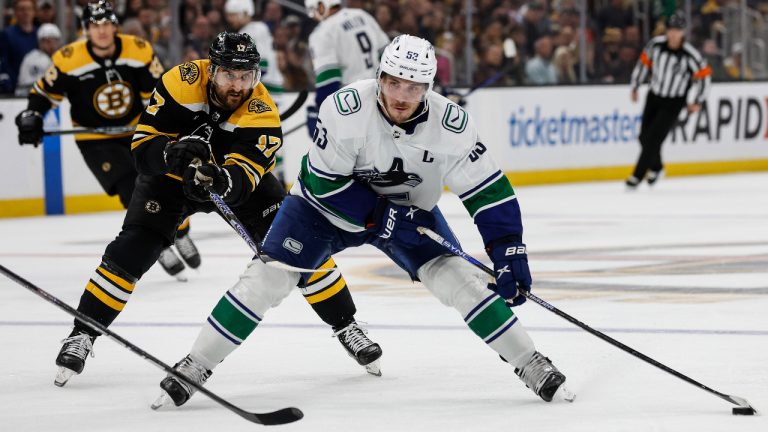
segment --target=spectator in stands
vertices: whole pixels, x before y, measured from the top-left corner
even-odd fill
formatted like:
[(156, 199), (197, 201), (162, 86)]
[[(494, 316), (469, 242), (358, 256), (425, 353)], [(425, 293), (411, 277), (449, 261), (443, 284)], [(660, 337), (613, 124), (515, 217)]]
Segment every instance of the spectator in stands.
[[(732, 54), (724, 62), (726, 73), (731, 80), (744, 80), (751, 81), (753, 78), (753, 74), (751, 68), (747, 67), (742, 71), (743, 64), (742, 63), (742, 59), (743, 45), (739, 42), (732, 45)], [(741, 76), (743, 71), (743, 77)]]
[(188, 43), (193, 47), (204, 56), (200, 58), (207, 58), (207, 50), (210, 45), (212, 39), (212, 35), (209, 19), (203, 14), (196, 16), (188, 38)]
[(627, 7), (627, 3), (626, 0), (611, 0), (609, 4), (600, 9), (597, 15), (598, 34), (603, 35), (607, 28), (614, 28), (623, 29), (634, 24), (634, 17), (631, 8)]
[(525, 47), (525, 52), (526, 56), (532, 56), (536, 53), (535, 44), (542, 36), (549, 34), (550, 30), (548, 21), (545, 18), (545, 10), (543, 5), (539, 1), (534, 1), (521, 8), (520, 13), (522, 16), (525, 32), (527, 44)]
[(723, 58), (717, 45), (714, 39), (706, 39), (703, 44), (702, 50), (702, 54), (708, 64), (712, 69), (712, 77), (713, 81), (728, 81), (730, 78), (726, 70)]
[(557, 72), (551, 61), (553, 50), (553, 45), (551, 37), (547, 36), (541, 36), (535, 43), (535, 56), (526, 63), (525, 68), (527, 81), (531, 84), (538, 85), (553, 85), (558, 83), (557, 78)]
[(38, 0), (37, 3), (36, 20), (37, 24), (54, 23), (56, 22), (56, 10), (54, 0)]
[(553, 56), (553, 64), (557, 72), (557, 81), (561, 84), (574, 84), (578, 82), (576, 64), (578, 60), (577, 55), (577, 44), (576, 35), (572, 27), (568, 26), (561, 28), (557, 36), (556, 46)]
[(276, 1), (270, 1), (266, 4), (265, 8), (262, 21), (267, 25), (272, 33), (274, 33), (275, 29), (280, 26), (283, 18), (283, 13), (282, 8)]
[(14, 16), (17, 24), (4, 28), (0, 36), (0, 62), (4, 73), (7, 73), (7, 81), (0, 84), (2, 93), (13, 93), (16, 86), (18, 74), (23, 58), (30, 52), (38, 47), (37, 32), (39, 27), (34, 24), (36, 5), (34, 0), (16, 0), (14, 4)]
[(382, 29), (387, 35), (391, 39), (400, 34), (395, 27), (393, 4), (381, 2), (377, 4), (374, 15), (376, 20)]
[[(622, 40), (622, 33), (620, 28), (606, 28), (603, 34), (602, 43), (602, 49), (601, 54), (598, 60), (597, 68), (597, 72), (599, 80), (604, 83), (614, 83), (616, 78), (614, 74), (620, 67), (621, 62), (619, 53)], [(634, 68), (634, 64), (629, 65), (630, 71)]]
[(15, 95), (19, 97), (26, 97), (29, 93), (30, 88), (36, 81), (42, 77), (52, 64), (51, 56), (61, 45), (61, 32), (55, 24), (45, 23), (40, 26), (37, 33), (38, 43), (38, 48), (31, 51), (26, 55), (21, 63)]

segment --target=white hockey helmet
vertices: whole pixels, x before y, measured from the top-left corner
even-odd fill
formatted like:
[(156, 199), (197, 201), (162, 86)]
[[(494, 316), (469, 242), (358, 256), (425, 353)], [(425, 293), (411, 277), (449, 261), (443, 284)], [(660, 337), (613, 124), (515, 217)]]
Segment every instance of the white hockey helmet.
[(224, 9), (225, 13), (232, 14), (239, 14), (237, 13), (245, 14), (252, 18), (255, 12), (255, 8), (253, 0), (227, 0), (225, 4)]
[(326, 13), (323, 17), (327, 16), (328, 10), (333, 7), (342, 5), (342, 0), (305, 0), (305, 6), (307, 14), (310, 18), (314, 18), (320, 3), (324, 4), (326, 9)]
[(430, 42), (422, 38), (405, 34), (396, 37), (384, 50), (377, 73), (377, 81), (381, 87), (381, 78), (383, 73), (398, 78), (427, 85), (425, 95), (432, 89), (437, 69), (437, 61), (434, 49)]

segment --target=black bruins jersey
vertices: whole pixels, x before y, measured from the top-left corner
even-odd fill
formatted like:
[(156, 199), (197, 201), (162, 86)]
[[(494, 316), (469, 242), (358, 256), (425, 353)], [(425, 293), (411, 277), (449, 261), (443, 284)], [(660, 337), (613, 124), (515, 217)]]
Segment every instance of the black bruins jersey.
[[(110, 59), (102, 59), (93, 53), (90, 42), (83, 40), (76, 41), (61, 48), (52, 57), (53, 64), (46, 72), (41, 79), (34, 84), (29, 97), (29, 108), (43, 113), (67, 97), (71, 104), (70, 114), (74, 126), (95, 127), (135, 125), (158, 79), (164, 70), (160, 62), (154, 54), (151, 44), (144, 40), (130, 35), (117, 34), (115, 54)], [(76, 141), (131, 137), (132, 131), (122, 135), (80, 134), (75, 135)]]
[(188, 135), (198, 135), (209, 139), (213, 162), (226, 168), (232, 176), (233, 188), (227, 200), (235, 203), (242, 203), (253, 192), (263, 176), (275, 167), (275, 154), (282, 144), (282, 132), (278, 110), (262, 82), (258, 84), (244, 103), (234, 111), (224, 111), (209, 103), (208, 84), (209, 60), (198, 60), (179, 65), (165, 73), (158, 83), (142, 116), (133, 138), (132, 149), (139, 174), (158, 175), (163, 174), (180, 180), (176, 175), (167, 172), (163, 152), (167, 143)]

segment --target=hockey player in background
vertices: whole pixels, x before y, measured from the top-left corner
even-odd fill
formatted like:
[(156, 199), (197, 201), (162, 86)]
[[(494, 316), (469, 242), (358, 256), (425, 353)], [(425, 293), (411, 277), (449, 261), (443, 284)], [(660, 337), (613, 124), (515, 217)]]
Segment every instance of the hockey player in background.
[(51, 56), (61, 47), (61, 34), (56, 24), (46, 23), (40, 26), (37, 32), (38, 43), (38, 47), (26, 55), (23, 60), (20, 67), (15, 94), (18, 97), (27, 97), (32, 86), (35, 82), (39, 80), (52, 64)]
[[(520, 209), (513, 189), (483, 144), (469, 113), (432, 90), (437, 65), (433, 48), (425, 39), (401, 34), (384, 51), (376, 79), (361, 80), (336, 92), (320, 106), (315, 143), (303, 159), (299, 179), (279, 210), (272, 227), (263, 241), (263, 252), (271, 258), (295, 266), (315, 268), (335, 252), (369, 243), (386, 254), (415, 280), (420, 280), (442, 303), (457, 310), (474, 333), (511, 365), (522, 381), (545, 401), (551, 401), (559, 388), (567, 401), (575, 397), (563, 387), (566, 377), (538, 350), (507, 302), (514, 306), (522, 304), (531, 285)], [(437, 205), (445, 185), (458, 195), (480, 231), (496, 273), (495, 284), (490, 284), (484, 273), (416, 231), (420, 225), (434, 230), (454, 244), (458, 244)], [(291, 292), (293, 286), (313, 276), (277, 269), (255, 259), (212, 312), (209, 323), (231, 293), (236, 293), (242, 307), (259, 319)], [(175, 371), (201, 385), (212, 375), (212, 369), (238, 346), (238, 342), (204, 324), (197, 340)], [(160, 384), (178, 406), (191, 396), (191, 388), (170, 374)]]
[(389, 42), (389, 38), (372, 16), (362, 9), (343, 8), (341, 0), (304, 0), (308, 15), (319, 22), (309, 37), (309, 46), (315, 77), (315, 106), (307, 106), (307, 126), (310, 137), (314, 136), (318, 109), (327, 97), (342, 87), (355, 81), (374, 77), (382, 50)]
[[(43, 140), (43, 118), (47, 111), (67, 97), (70, 103), (70, 114), (73, 125), (87, 128), (136, 125), (151, 92), (164, 69), (154, 52), (150, 43), (142, 39), (118, 33), (118, 20), (109, 2), (102, 1), (87, 4), (83, 11), (82, 24), (86, 38), (64, 46), (52, 56), (53, 64), (33, 86), (28, 97), (28, 107), (16, 117), (19, 143), (38, 146)], [(108, 196), (117, 195), (123, 207), (128, 208), (137, 175), (130, 149), (133, 131), (117, 134), (80, 133), (75, 135), (75, 141), (88, 167)], [(192, 268), (199, 267), (201, 260), (197, 249), (189, 236), (189, 224), (187, 220), (180, 228), (174, 243), (182, 258)], [(165, 248), (158, 261), (169, 274), (183, 280), (184, 264), (171, 248)]]
[[(142, 114), (131, 147), (140, 174), (120, 234), (106, 248), (100, 264), (87, 283), (78, 307), (79, 311), (108, 327), (123, 309), (137, 282), (157, 258), (161, 251), (173, 241), (175, 230), (185, 218), (196, 212), (212, 212), (216, 209), (208, 193), (194, 186), (202, 176), (229, 205), (253, 237), (263, 238), (285, 194), (284, 188), (270, 172), (274, 164), (274, 154), (282, 144), (282, 134), (278, 111), (264, 85), (260, 83), (259, 52), (249, 35), (221, 32), (213, 41), (209, 52), (210, 60), (199, 60), (179, 65), (163, 75), (152, 94), (150, 103)], [(341, 334), (344, 346), (361, 365), (371, 363), (381, 356), (380, 346), (369, 340), (354, 321), (355, 306), (344, 279), (330, 256), (317, 265), (332, 271), (320, 273), (301, 285), (306, 299), (321, 318)], [(81, 372), (97, 332), (76, 321), (74, 330), (65, 342), (56, 360), (59, 370), (55, 383), (61, 387), (73, 374)], [(247, 336), (247, 327), (257, 323), (240, 305), (249, 303), (243, 292), (232, 291), (214, 315), (213, 328), (234, 341)], [(197, 170), (189, 166), (196, 159), (203, 163)]]

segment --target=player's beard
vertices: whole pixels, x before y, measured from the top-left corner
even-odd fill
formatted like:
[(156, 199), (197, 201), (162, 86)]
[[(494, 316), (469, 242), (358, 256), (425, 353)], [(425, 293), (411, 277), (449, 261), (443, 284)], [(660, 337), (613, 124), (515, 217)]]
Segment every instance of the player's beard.
[(214, 84), (212, 86), (213, 102), (221, 108), (227, 111), (233, 111), (243, 104), (244, 101), (249, 97), (252, 90), (250, 89), (238, 91), (229, 90), (223, 91)]

